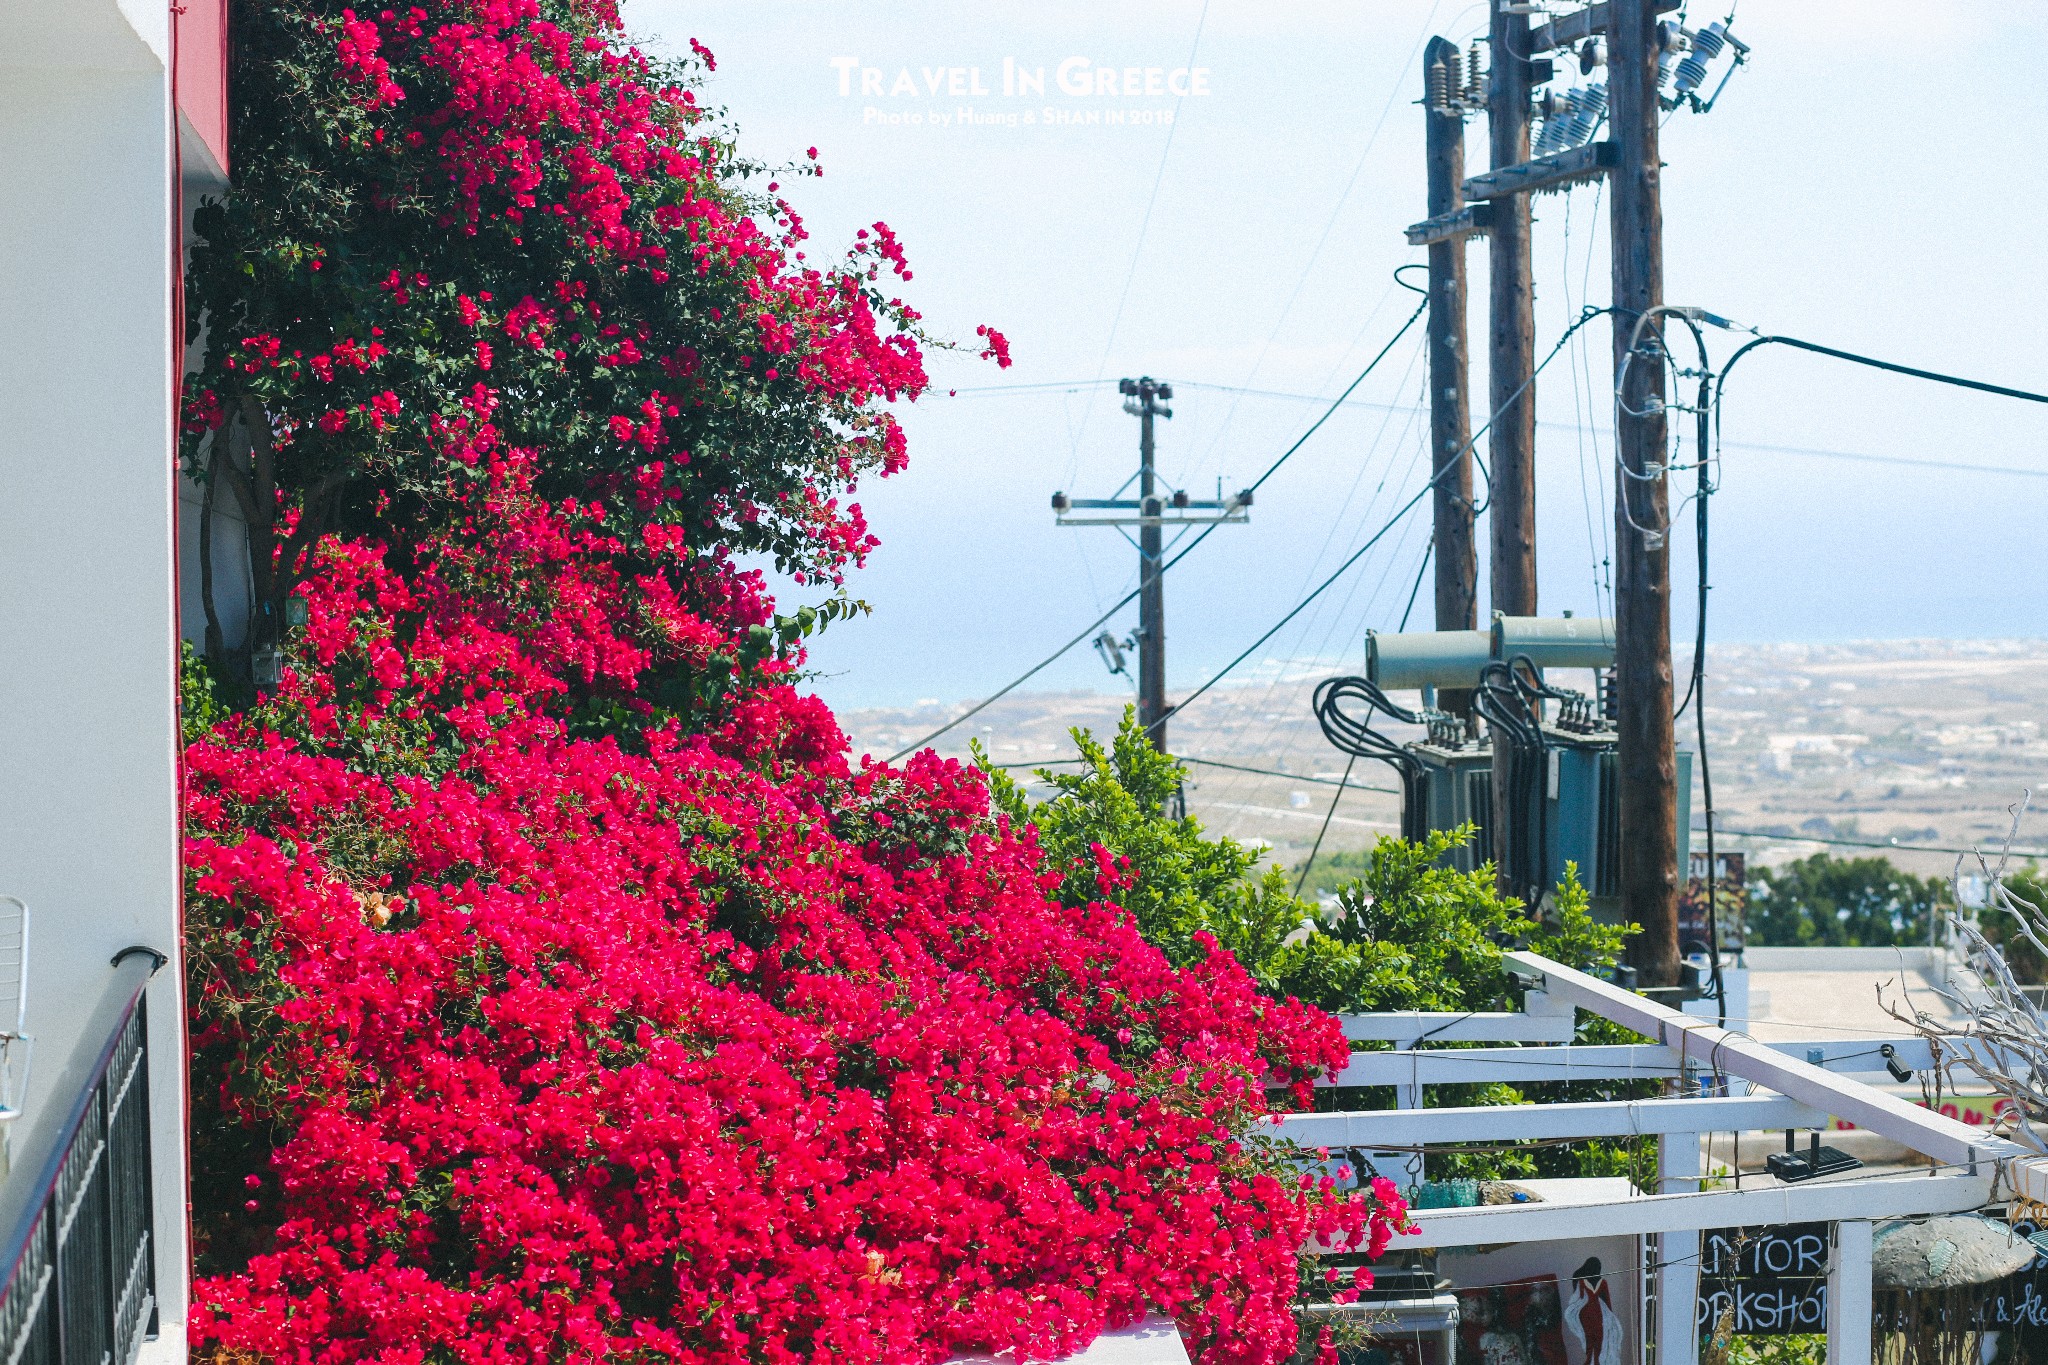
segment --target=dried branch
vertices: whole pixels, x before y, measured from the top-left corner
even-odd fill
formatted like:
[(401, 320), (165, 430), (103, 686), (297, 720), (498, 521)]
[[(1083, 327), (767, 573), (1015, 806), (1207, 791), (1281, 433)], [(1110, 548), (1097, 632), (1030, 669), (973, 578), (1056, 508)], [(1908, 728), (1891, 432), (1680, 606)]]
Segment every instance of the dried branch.
[[(1952, 1087), (1959, 1067), (2006, 1101), (2017, 1126), (2013, 1137), (2038, 1151), (2048, 1152), (2048, 1135), (2035, 1125), (2048, 1123), (2048, 1018), (2015, 978), (2000, 947), (1984, 933), (1982, 915), (1963, 915), (1962, 856), (1951, 878), (1954, 895), (1946, 913), (1950, 946), (1978, 981), (1969, 989), (1953, 977), (1931, 988), (1963, 1022), (1937, 1018), (1913, 1004), (1907, 992), (1899, 1007), (1879, 996), (1885, 1010), (1927, 1040), (1934, 1049), (1935, 1069)], [(2048, 911), (2013, 892), (2005, 881), (2021, 819), (2031, 800), (2030, 790), (2010, 809), (2012, 822), (1994, 867), (1980, 849), (1974, 856), (1986, 886), (1985, 908), (2012, 920), (2019, 935), (2048, 957)]]

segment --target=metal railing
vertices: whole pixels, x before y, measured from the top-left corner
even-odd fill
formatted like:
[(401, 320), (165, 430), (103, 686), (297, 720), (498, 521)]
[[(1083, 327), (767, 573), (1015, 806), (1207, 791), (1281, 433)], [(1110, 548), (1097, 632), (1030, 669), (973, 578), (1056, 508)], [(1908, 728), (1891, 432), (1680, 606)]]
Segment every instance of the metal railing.
[(0, 1365), (132, 1365), (145, 1339), (155, 1335), (157, 1311), (153, 1240), (146, 986), (165, 957), (151, 949), (129, 948), (113, 959), (113, 977), (72, 1051), (45, 1107), (16, 1124), (12, 1166), (0, 1188), (0, 1260), (8, 1273), (0, 1299)]

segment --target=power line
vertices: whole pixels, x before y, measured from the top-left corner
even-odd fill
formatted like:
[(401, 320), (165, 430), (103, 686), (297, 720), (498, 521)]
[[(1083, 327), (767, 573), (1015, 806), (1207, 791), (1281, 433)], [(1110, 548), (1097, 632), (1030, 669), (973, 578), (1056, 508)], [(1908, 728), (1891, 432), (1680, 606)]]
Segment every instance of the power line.
[(1760, 335), (1738, 349), (1722, 369), (1716, 389), (1717, 402), (1736, 363), (1749, 352), (1767, 345), (1783, 345), (1868, 367), (1953, 386), (2034, 402), (2048, 404), (2048, 395), (1905, 365), (1788, 336)]
[[(1335, 815), (1343, 794), (1342, 786), (1334, 793), (1317, 835), (1296, 879), (1292, 894), (1299, 896)], [(1398, 628), (1405, 631), (1421, 586), (1430, 565), (1435, 547), (1433, 542), (1426, 548)], [(1348, 754), (1342, 781), (1347, 782), (1359, 755), (1355, 752)]]
[[(1247, 372), (1247, 380), (1255, 377), (1282, 331), (1332, 233), (1393, 108), (1399, 100), (1400, 86), (1395, 84), (1345, 183), (1289, 297), (1277, 318), (1274, 328)], [(1438, 0), (1425, 17), (1413, 46), (1403, 64), (1403, 69), (1411, 68), (1427, 41), (1442, 1)], [(1212, 444), (1220, 442), (1234, 420), (1237, 404), (1233, 401)]]
[(1786, 446), (1748, 442), (1717, 442), (1717, 447), (1771, 453), (1958, 472), (1969, 472), (2035, 478), (2048, 478), (2048, 470), (1934, 460), (1856, 452), (1849, 452), (1807, 447)]
[(925, 398), (1018, 394), (1043, 391), (1073, 391), (1110, 384), (1117, 381), (1099, 378), (1064, 381), (1044, 381), (957, 387), (949, 387), (942, 392), (928, 391)]
[[(1182, 124), (1181, 114), (1186, 96), (1180, 96), (1176, 101), (1154, 180), (1141, 220), (1131, 260), (1098, 366), (1098, 382), (1106, 370), (1146, 243), (1149, 227), (1177, 131)], [(1194, 33), (1187, 65), (1193, 67), (1210, 8), (1210, 0), (1204, 0)], [(1078, 458), (1079, 437), (1085, 433), (1094, 406), (1092, 397), (1083, 414), (1070, 457), (1069, 474)]]
[[(2048, 469), (1956, 462), (1831, 449), (1745, 441), (1721, 441), (1722, 448), (1952, 471), (2048, 479)], [(1319, 401), (1315, 395), (1268, 389), (1241, 389), (1198, 381), (1178, 381), (1181, 388), (1240, 393), (1244, 395), (1290, 401)], [(1603, 429), (1588, 423), (1539, 420), (1538, 427), (1561, 431), (1571, 431), (1598, 436)], [(1409, 404), (1391, 404), (1368, 400), (1352, 400), (1348, 406), (1397, 411), (1420, 410)], [(1958, 380), (1967, 387), (1983, 388), (2013, 396), (2028, 396), (2015, 391)]]
[[(1222, 761), (1174, 755), (1173, 762), (1225, 769), (1243, 773), (1283, 778), (1293, 781), (1318, 785), (1337, 786), (1348, 790), (1400, 795), (1398, 789), (1288, 772), (1282, 770), (1249, 766)], [(1002, 770), (1046, 768), (1078, 765), (1088, 761), (1080, 758), (1056, 758), (1039, 760), (998, 763), (989, 766)]]
[[(893, 754), (886, 761), (895, 762), (955, 728), (1011, 692), (1063, 656), (1140, 595), (1135, 588), (1076, 635), (1004, 687), (949, 722)], [(1260, 487), (1320, 429), (1426, 311), (1427, 299), (1412, 314), (1321, 417), (1296, 439), (1249, 487), (1250, 492)], [(1162, 577), (1208, 538), (1219, 523), (1210, 523), (1189, 544), (1160, 567)]]
[[(1392, 483), (1396, 500), (1419, 460), (1427, 455), (1428, 437), (1410, 448), (1408, 462), (1396, 472), (1397, 453), (1381, 469), (1355, 519), (1346, 517), (1372, 472), (1372, 461), (1384, 444), (1398, 410), (1391, 407), (1358, 460), (1356, 476), (1331, 520), (1325, 540), (1318, 546), (1294, 592), (1305, 592), (1324, 569), (1326, 558), (1338, 544), (1339, 533), (1373, 520), (1380, 511), (1380, 500)], [(1332, 609), (1333, 597), (1321, 598), (1315, 611), (1299, 620), (1300, 633), (1282, 657), (1293, 659), (1327, 659), (1334, 636), (1344, 628), (1352, 602), (1367, 582), (1363, 574), (1348, 589), (1342, 602)], [(1259, 709), (1267, 712), (1263, 736), (1247, 748), (1262, 752), (1275, 745), (1284, 722), (1281, 708), (1271, 705), (1275, 693), (1286, 684), (1284, 667), (1267, 685)], [(1397, 563), (1405, 559), (1406, 543), (1415, 523), (1410, 522), (1386, 558), (1386, 568), (1366, 599), (1368, 612), (1379, 600)], [(1394, 442), (1396, 449), (1408, 448), (1420, 412), (1410, 412)], [(1422, 360), (1429, 342), (1419, 333), (1416, 351), (1399, 387), (1404, 387), (1415, 365)], [(1325, 615), (1330, 620), (1319, 644), (1311, 648), (1307, 643)]]
[[(1866, 840), (1795, 833), (1775, 833), (1731, 829), (1717, 823), (1714, 832), (1738, 837), (1901, 851), (1969, 855), (1982, 851), (1978, 849), (1902, 842), (1898, 840)], [(2048, 850), (2009, 849), (2012, 856), (2028, 858), (2048, 858)], [(1692, 832), (1705, 833), (1703, 827), (1694, 827)]]
[[(1576, 333), (1611, 308), (1587, 308), (1563, 334), (1517, 389), (1489, 417), (1466, 441), (1463, 448), (1432, 477), (1335, 571), (1254, 642), (1167, 713), (1174, 716), (1218, 683), (1326, 590), (1401, 521), (1404, 516), (1433, 491), (1437, 483), (1457, 469), (1457, 457), (1474, 449), (1478, 441), (1515, 404)], [(1420, 308), (1410, 319), (1410, 324), (1422, 313)]]
[(1212, 688), (1324, 592), (1393, 529), (1410, 510), (1431, 493), (1437, 480), (1433, 478), (1425, 485), (1331, 574), (1242, 652), (1170, 710), (1169, 715), (1176, 715)]

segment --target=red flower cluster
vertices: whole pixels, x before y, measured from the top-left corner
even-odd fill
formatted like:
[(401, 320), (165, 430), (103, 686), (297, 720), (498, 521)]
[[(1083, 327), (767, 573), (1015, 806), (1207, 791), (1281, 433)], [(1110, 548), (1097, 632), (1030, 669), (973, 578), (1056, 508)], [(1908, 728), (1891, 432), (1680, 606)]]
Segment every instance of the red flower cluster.
[[(830, 582), (874, 545), (849, 494), (862, 474), (901, 468), (903, 435), (877, 401), (917, 397), (927, 386), (914, 310), (874, 285), (884, 267), (908, 278), (900, 243), (878, 222), (834, 269), (803, 264), (804, 228), (787, 203), (744, 188), (752, 173), (697, 103), (687, 68), (618, 45), (612, 8), (594, 0), (450, 0), (322, 18), (284, 0), (252, 11), (239, 50), (294, 78), (251, 87), (239, 117), (264, 124), (246, 140), (272, 150), (277, 165), (246, 164), (235, 194), (201, 210), (193, 298), (210, 325), (208, 362), (193, 387), (216, 393), (227, 415), (259, 403), (308, 528), (374, 534), (357, 486), (369, 477), (414, 498), (438, 501), (506, 443), (545, 453), (541, 479), (575, 496), (619, 473), (629, 457), (664, 472), (663, 523), (682, 527), (692, 549), (734, 542)], [(187, 419), (186, 459), (198, 470), (211, 411), (199, 408)], [(303, 158), (324, 167), (320, 185), (270, 183)], [(616, 445), (589, 443), (585, 424), (625, 433)], [(625, 507), (613, 531), (635, 535), (642, 519)], [(501, 412), (495, 396), (509, 391), (524, 401)]]
[[(183, 414), (189, 467), (232, 485), (272, 553), (263, 624), (295, 618), (282, 685), (190, 746), (187, 795), (196, 1229), (195, 1348), (215, 1359), (272, 1363), (933, 1361), (975, 1347), (1058, 1353), (1154, 1307), (1173, 1313), (1214, 1361), (1276, 1362), (1295, 1351), (1299, 1252), (1312, 1237), (1378, 1253), (1401, 1206), (1304, 1177), (1254, 1132), (1275, 1087), (1299, 1088), (1346, 1053), (1327, 1015), (1266, 996), (1226, 952), (1180, 970), (1142, 939), (1115, 898), (1142, 870), (1101, 857), (1101, 900), (1070, 909), (1032, 834), (992, 816), (981, 776), (933, 757), (853, 768), (829, 711), (790, 685), (812, 609), (781, 619), (740, 553), (772, 555), (801, 582), (832, 578), (875, 543), (848, 491), (859, 472), (903, 467), (903, 433), (874, 403), (924, 389), (915, 310), (870, 288), (884, 267), (910, 278), (901, 244), (879, 223), (836, 271), (805, 269), (788, 205), (747, 199), (688, 89), (618, 43), (606, 0), (443, 0), (333, 19), (281, 1), (251, 8), (236, 48), (272, 160), (245, 159), (235, 195), (205, 213), (195, 296), (208, 312), (208, 366)], [(262, 474), (220, 458), (231, 422), (264, 448)], [(289, 177), (339, 147), (331, 218), (320, 185)], [(1006, 362), (1007, 342), (983, 327), (985, 355)]]
[[(524, 493), (509, 464), (461, 538), (426, 546), (408, 579), (374, 545), (327, 542), (304, 590), (310, 616), (280, 692), (188, 754), (201, 1163), (235, 1191), (235, 1223), (275, 1229), (242, 1269), (201, 1280), (194, 1329), (200, 1343), (277, 1361), (938, 1360), (969, 1347), (1061, 1352), (1154, 1306), (1179, 1315), (1216, 1360), (1277, 1361), (1294, 1350), (1298, 1250), (1310, 1236), (1383, 1248), (1391, 1209), (1302, 1178), (1241, 1137), (1267, 1112), (1268, 1085), (1299, 1086), (1346, 1051), (1327, 1015), (1266, 997), (1226, 952), (1177, 971), (1110, 901), (1063, 909), (1028, 834), (991, 818), (980, 776), (925, 753), (902, 769), (846, 766), (843, 738), (821, 705), (771, 681), (740, 698), (719, 733), (693, 736), (661, 724), (621, 740), (576, 738), (561, 702), (596, 681), (623, 687), (660, 652), (707, 646), (734, 628), (674, 609), (651, 631), (648, 585), (623, 583), (575, 518)], [(239, 1171), (208, 1150), (234, 1132), (278, 1137)], [(1132, 874), (1103, 861), (1105, 894)]]

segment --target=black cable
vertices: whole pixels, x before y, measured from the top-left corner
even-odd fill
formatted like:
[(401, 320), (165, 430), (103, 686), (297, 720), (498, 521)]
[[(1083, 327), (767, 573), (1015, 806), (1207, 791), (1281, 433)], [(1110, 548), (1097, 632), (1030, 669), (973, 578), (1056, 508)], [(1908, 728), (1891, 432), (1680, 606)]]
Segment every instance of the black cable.
[(1699, 470), (1696, 521), (1698, 571), (1698, 620), (1692, 672), (1686, 703), (1694, 704), (1707, 852), (1706, 878), (1708, 945), (1721, 1021), (1725, 1027), (1726, 1004), (1717, 921), (1718, 859), (1704, 703), (1704, 668), (1708, 583), (1708, 502), (1713, 489), (1708, 470), (1708, 413), (1712, 413), (1712, 437), (1718, 451), (1727, 382), (1736, 364), (1752, 351), (1768, 345), (1783, 345), (1887, 372), (2026, 401), (2048, 403), (2048, 395), (1908, 366), (1796, 338), (1776, 335), (1759, 336), (1738, 348), (1721, 369), (1717, 380), (1708, 371), (1704, 342), (1692, 318), (1680, 312), (1701, 348), (1700, 398), (1697, 407), (1696, 458)]
[[(1354, 757), (1383, 763), (1394, 770), (1402, 786), (1401, 838), (1411, 842), (1418, 837), (1418, 824), (1427, 827), (1427, 775), (1419, 760), (1402, 745), (1370, 727), (1373, 714), (1380, 712), (1410, 724), (1426, 724), (1425, 717), (1394, 704), (1376, 684), (1361, 676), (1327, 678), (1316, 687), (1311, 704), (1325, 738), (1333, 747)], [(1356, 699), (1368, 704), (1364, 718), (1355, 717), (1345, 711), (1344, 702)]]
[[(893, 763), (930, 743), (1010, 693), (1064, 655), (1141, 594), (1141, 589), (1134, 589), (1075, 636), (1004, 687), (944, 725), (888, 757), (885, 761)], [(1320, 417), (1245, 490), (1256, 491), (1340, 409), (1349, 396), (1425, 313), (1429, 304), (1426, 299)], [(1161, 578), (1210, 536), (1220, 523), (1210, 523), (1184, 549), (1160, 566)]]
[[(1335, 792), (1307, 859), (1303, 863), (1292, 892), (1293, 896), (1298, 899), (1332, 820), (1344, 790), (1341, 785)], [(1347, 783), (1358, 756), (1354, 754), (1347, 756), (1347, 761), (1342, 780)]]
[[(995, 693), (937, 729), (890, 755), (885, 761), (893, 763), (938, 738), (993, 704), (1056, 661), (1138, 596), (1141, 590), (1134, 589), (1062, 646)], [(1334, 574), (1248, 649), (1155, 722), (1162, 723), (1216, 683), (1324, 590), (1456, 467), (1456, 455), (1409, 502)], [(1306, 432), (1249, 486), (1253, 492), (1269, 478), (1344, 404), (1347, 398), (1426, 311), (1429, 303), (1424, 300), (1383, 348)], [(1477, 442), (1508, 407), (1512, 406), (1578, 331), (1612, 309), (1586, 307), (1517, 391), (1466, 442), (1459, 455), (1474, 452)], [(1160, 568), (1162, 577), (1205, 540), (1219, 523), (1212, 523)]]
[[(1347, 756), (1347, 764), (1310, 852), (1298, 876), (1293, 893), (1298, 898), (1336, 811), (1339, 802), (1359, 754), (1352, 752)], [(1433, 540), (1426, 549), (1398, 628), (1405, 631), (1421, 586), (1433, 558), (1434, 544)]]
[(1751, 351), (1766, 345), (1778, 344), (1894, 373), (2007, 397), (2048, 404), (2048, 394), (2032, 392), (1903, 365), (1786, 336), (1762, 335), (1745, 344), (1734, 353), (1721, 371), (1715, 404), (1717, 419), (1728, 376), (1737, 362)]
[[(1697, 747), (1705, 822), (1707, 860), (1705, 882), (1708, 949), (1718, 1010), (1717, 1026), (1726, 1028), (1727, 1004), (1718, 930), (1718, 894), (1719, 868), (1715, 832), (1715, 811), (1706, 728), (1703, 676), (1696, 671), (1695, 682), (1700, 692), (1696, 705)], [(1699, 511), (1699, 536), (1701, 571), (1705, 572), (1707, 536), (1706, 523), (1706, 498), (1701, 496)], [(1703, 584), (1701, 591), (1701, 613), (1705, 609)]]
[(1714, 487), (1709, 476), (1707, 394), (1711, 376), (1703, 363), (1695, 440), (1699, 482), (1696, 497), (1697, 625), (1692, 674), (1687, 696), (1695, 708), (1697, 748), (1705, 823), (1707, 860), (1705, 881), (1708, 952), (1717, 1004), (1717, 1027), (1726, 1028), (1727, 1001), (1718, 930), (1718, 896), (1719, 868), (1715, 835), (1715, 814), (1705, 710), (1704, 673), (1709, 585), (1709, 503)]
[[(1726, 984), (1721, 964), (1718, 925), (1717, 853), (1709, 751), (1705, 718), (1704, 675), (1709, 584), (1708, 560), (1708, 504), (1715, 487), (1711, 480), (1709, 454), (1709, 411), (1718, 411), (1717, 389), (1705, 341), (1698, 322), (1687, 311), (1664, 307), (1648, 314), (1652, 319), (1659, 313), (1679, 319), (1691, 333), (1699, 358), (1697, 398), (1693, 406), (1695, 420), (1694, 453), (1699, 485), (1695, 496), (1697, 584), (1696, 632), (1687, 693), (1674, 713), (1674, 721), (1690, 706), (1695, 708), (1697, 747), (1708, 860), (1705, 882), (1707, 947), (1719, 1026), (1725, 1027), (1727, 1013)], [(1678, 365), (1656, 328), (1646, 334), (1655, 341), (1661, 362), (1678, 372)], [(1634, 359), (1632, 354), (1624, 357), (1623, 372), (1617, 380), (1617, 402), (1628, 364)], [(1617, 492), (1626, 513), (1626, 469)], [(1638, 331), (1642, 331), (1642, 318), (1639, 314)]]
[(1155, 726), (1176, 715), (1218, 683), (1312, 603), (1400, 523), (1401, 519), (1432, 491), (1436, 480), (1432, 479), (1312, 591), (1221, 669), (1187, 695), (1181, 702), (1169, 708)]
[(1547, 859), (1547, 812), (1545, 798), (1548, 744), (1535, 705), (1536, 699), (1554, 692), (1542, 684), (1538, 670), (1526, 654), (1487, 664), (1473, 693), (1473, 707), (1492, 730), (1502, 772), (1504, 806), (1512, 814), (1493, 847), (1502, 880), (1537, 904), (1550, 881)]

